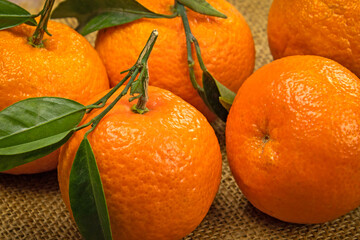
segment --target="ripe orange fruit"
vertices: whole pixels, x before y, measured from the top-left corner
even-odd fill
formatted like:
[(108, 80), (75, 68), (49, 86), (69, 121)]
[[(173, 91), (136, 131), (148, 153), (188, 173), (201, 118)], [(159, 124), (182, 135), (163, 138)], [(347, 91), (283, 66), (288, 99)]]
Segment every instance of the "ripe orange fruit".
[[(170, 92), (165, 90), (150, 86), (147, 107), (150, 111), (142, 115), (132, 112), (131, 107), (134, 103), (129, 103), (127, 95), (102, 119), (97, 127), (88, 136), (97, 162), (106, 198), (112, 231), (114, 239), (180, 239), (195, 229), (207, 213), (219, 187), (221, 176), (221, 156), (219, 144), (212, 128), (203, 115), (190, 105)], [(72, 165), (78, 147), (84, 135), (85, 129), (76, 133), (61, 149), (58, 168), (58, 178), (63, 199), (70, 212), (69, 193), (69, 178)], [(100, 110), (94, 110), (84, 121), (88, 120), (98, 114)], [(103, 94), (93, 99), (99, 99)], [(114, 96), (109, 101), (114, 101)]]
[(274, 58), (277, 59), (285, 56), (296, 55), (317, 55), (329, 58), (335, 60), (349, 69), (358, 76), (360, 76), (360, 26), (358, 23), (360, 20), (360, 1), (344, 0), (345, 1), (330, 0), (321, 1), (307, 0), (290, 1), (286, 0), (274, 0), (270, 9), (268, 20), (268, 38), (271, 51)]
[(353, 73), (334, 61), (319, 56), (292, 56), (277, 60), (261, 68), (248, 78), (238, 92), (228, 117), (226, 131), (226, 147), (229, 164), (235, 179), (243, 193), (254, 206), (267, 214), (284, 221), (298, 223), (321, 223), (337, 218), (360, 205), (360, 137), (360, 81)]
[[(28, 44), (27, 40), (34, 32), (36, 28), (24, 24), (8, 29), (0, 31), (0, 110), (16, 102), (30, 97), (53, 96), (68, 98), (72, 99), (84, 104), (93, 95), (103, 91), (109, 87), (106, 71), (97, 53), (86, 39), (69, 27), (60, 23), (49, 21), (48, 28), (53, 37), (44, 36), (44, 48), (35, 48)], [(58, 151), (56, 151), (45, 157), (30, 163), (16, 167), (5, 172), (14, 174), (33, 173), (41, 172), (55, 169), (57, 164)]]
[[(149, 60), (149, 68), (151, 79), (149, 84), (169, 90), (194, 106), (199, 110), (211, 121), (216, 117), (210, 112), (191, 84), (189, 77), (185, 33), (180, 16), (172, 19), (141, 19), (131, 23), (100, 30), (97, 36), (95, 47), (104, 62), (112, 86), (116, 85), (125, 75), (119, 75), (119, 69), (125, 69), (136, 61), (139, 53), (147, 41), (149, 33), (154, 29), (158, 29), (159, 37)], [(249, 28), (242, 15), (229, 3), (225, 0), (210, 0), (209, 3), (221, 12), (227, 15), (227, 19), (207, 16), (188, 10), (188, 18), (192, 32), (199, 42), (203, 60), (210, 73), (219, 81), (234, 92), (238, 90), (242, 83), (253, 71), (255, 54), (253, 39)], [(139, 2), (152, 11), (165, 14), (172, 14), (171, 8), (175, 1), (171, 0), (156, 1), (152, 0), (140, 0)], [(195, 67), (196, 78), (201, 85), (201, 71), (197, 61)], [(196, 61), (196, 55), (194, 50), (193, 55)]]

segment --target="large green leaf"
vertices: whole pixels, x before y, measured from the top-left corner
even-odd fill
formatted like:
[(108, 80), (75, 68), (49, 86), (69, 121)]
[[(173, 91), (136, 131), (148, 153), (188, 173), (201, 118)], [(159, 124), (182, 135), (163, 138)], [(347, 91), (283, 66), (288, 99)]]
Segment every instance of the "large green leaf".
[(41, 98), (30, 98), (16, 103), (1, 111), (0, 116), (0, 171), (4, 171), (37, 159), (50, 153), (58, 148), (69, 139), (73, 132), (75, 127), (79, 124), (85, 113), (85, 107), (79, 103), (68, 99), (51, 97), (43, 97)]
[(0, 0), (0, 30), (6, 29), (9, 28), (25, 23), (36, 26), (36, 22), (33, 15), (32, 15), (27, 11), (19, 6), (6, 0)]
[[(208, 71), (204, 71), (203, 74), (202, 78), (206, 101), (204, 102), (207, 103), (209, 108), (221, 119), (226, 122), (228, 111), (230, 108), (233, 100), (235, 96), (235, 93), (234, 93), (228, 89), (215, 79)], [(226, 106), (227, 103), (230, 106)]]
[(228, 17), (224, 14), (220, 12), (213, 7), (205, 0), (177, 0), (178, 2), (187, 7), (199, 13), (212, 16), (224, 18), (226, 18)]
[(90, 144), (87, 138), (85, 136), (79, 147), (74, 160), (70, 174), (69, 193), (71, 207), (73, 214), (75, 220), (81, 234), (87, 240), (112, 240), (112, 235), (106, 201), (100, 176), (94, 155)]
[(52, 14), (52, 18), (76, 17), (79, 23), (77, 29), (81, 34), (85, 35), (103, 28), (124, 24), (142, 18), (151, 18), (174, 17), (165, 15), (157, 14), (149, 10), (136, 1), (134, 0), (67, 0), (59, 4)]

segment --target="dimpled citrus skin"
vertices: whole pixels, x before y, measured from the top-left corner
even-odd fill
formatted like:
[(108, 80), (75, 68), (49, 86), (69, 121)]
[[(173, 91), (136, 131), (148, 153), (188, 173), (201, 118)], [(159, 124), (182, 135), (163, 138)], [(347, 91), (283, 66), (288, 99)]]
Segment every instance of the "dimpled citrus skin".
[[(34, 32), (36, 28), (24, 24), (8, 29), (0, 31), (0, 110), (18, 101), (31, 97), (52, 96), (68, 98), (72, 99), (84, 104), (92, 96), (109, 88), (109, 83), (107, 77), (106, 71), (97, 53), (87, 41), (86, 39), (69, 27), (61, 23), (49, 21), (48, 28), (53, 37), (45, 35), (44, 40), (44, 48), (35, 48), (28, 44), (27, 40)], [(5, 172), (14, 174), (33, 173), (48, 171), (56, 168), (58, 155), (58, 150), (52, 154), (30, 163), (16, 167)]]
[(325, 0), (321, 1), (307, 0), (274, 0), (270, 9), (268, 20), (268, 38), (271, 51), (275, 59), (292, 55), (317, 55), (333, 59), (349, 69), (359, 77), (360, 75), (360, 26), (360, 2), (349, 0)]
[(226, 129), (226, 148), (230, 167), (238, 185), (249, 201), (258, 209), (280, 220), (297, 223), (321, 223), (337, 218), (360, 205), (360, 138), (360, 87), (359, 80), (353, 73), (334, 61), (316, 56), (292, 56), (277, 60), (261, 68), (248, 78), (238, 92), (229, 114)]
[[(169, 90), (194, 106), (204, 114), (209, 120), (213, 120), (214, 116), (206, 106), (193, 87), (190, 81), (188, 69), (186, 42), (184, 29), (180, 16), (172, 19), (141, 19), (131, 23), (101, 30), (98, 34), (95, 47), (104, 62), (112, 87), (126, 75), (119, 75), (120, 69), (126, 69), (136, 61), (152, 30), (157, 29), (159, 33), (159, 37), (149, 60), (149, 68), (151, 79), (149, 84)], [(227, 19), (206, 16), (189, 10), (187, 12), (190, 25), (193, 34), (198, 40), (205, 65), (215, 78), (234, 92), (238, 90), (242, 83), (253, 71), (255, 55), (254, 44), (250, 30), (242, 15), (231, 4), (224, 0), (210, 0), (209, 3), (221, 12), (227, 15)], [(171, 8), (174, 3), (173, 0), (156, 1), (152, 0), (142, 0), (138, 2), (153, 11), (165, 14), (172, 14)], [(195, 66), (195, 73), (197, 81), (201, 84), (201, 76), (202, 72), (197, 62)], [(192, 55), (196, 59), (196, 55), (194, 50)]]
[[(128, 102), (128, 96), (123, 97), (117, 105), (104, 117), (96, 128), (88, 137), (95, 155), (103, 185), (107, 203), (114, 240), (121, 239), (180, 239), (193, 231), (206, 215), (219, 187), (221, 176), (221, 155), (219, 146), (215, 133), (203, 115), (190, 105), (175, 95), (165, 90), (150, 86), (148, 107), (150, 111), (142, 115), (134, 113), (130, 109), (133, 104)], [(78, 147), (83, 137), (84, 130), (75, 134), (61, 150), (58, 168), (58, 174), (61, 193), (66, 206), (70, 209), (68, 190), (70, 170)], [(100, 110), (94, 110), (84, 122), (98, 114)]]

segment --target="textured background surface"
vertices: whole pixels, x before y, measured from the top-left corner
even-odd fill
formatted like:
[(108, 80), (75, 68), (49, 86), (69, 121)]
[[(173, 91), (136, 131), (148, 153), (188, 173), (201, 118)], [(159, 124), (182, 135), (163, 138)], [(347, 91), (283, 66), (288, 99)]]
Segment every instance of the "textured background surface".
[[(196, 239), (360, 239), (360, 212), (359, 208), (336, 220), (324, 224), (308, 225), (288, 224), (272, 218), (262, 213), (253, 207), (240, 192), (231, 175), (227, 162), (224, 143), (224, 124), (219, 121), (213, 125), (216, 130), (222, 147), (223, 159), (223, 173), (222, 182), (217, 196), (207, 216), (196, 230), (184, 239)], [(28, 176), (15, 176), (0, 174), (0, 239), (82, 239), (74, 223), (70, 220), (69, 215), (62, 201), (58, 187), (56, 171), (47, 173)], [(266, 31), (267, 14), (272, 0), (230, 0), (244, 16), (248, 22), (252, 31), (256, 46), (256, 69), (272, 60), (267, 44)], [(15, 0), (26, 2), (22, 0)]]

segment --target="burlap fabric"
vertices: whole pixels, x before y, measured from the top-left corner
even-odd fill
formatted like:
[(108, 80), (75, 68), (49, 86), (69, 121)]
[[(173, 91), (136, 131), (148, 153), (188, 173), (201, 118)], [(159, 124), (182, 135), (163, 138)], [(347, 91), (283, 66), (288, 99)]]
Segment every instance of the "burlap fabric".
[[(279, 221), (264, 214), (253, 207), (242, 194), (234, 181), (228, 166), (225, 149), (224, 136), (224, 123), (218, 121), (213, 124), (216, 131), (222, 148), (223, 158), (223, 172), (221, 185), (218, 193), (207, 215), (199, 227), (186, 237), (187, 240), (194, 239), (360, 239), (360, 212), (359, 208), (336, 220), (324, 224), (308, 225), (289, 224)], [(56, 171), (46, 173), (29, 176), (15, 176), (0, 174), (0, 206), (1, 210), (0, 217), (0, 239), (82, 239), (75, 225), (70, 218), (61, 198), (58, 186)], [(271, 2), (270, 0), (230, 0), (245, 17), (251, 28), (255, 40), (257, 57), (256, 69), (271, 61), (271, 56), (267, 45), (266, 32), (267, 15)], [(90, 35), (88, 40), (93, 41), (94, 35)]]

